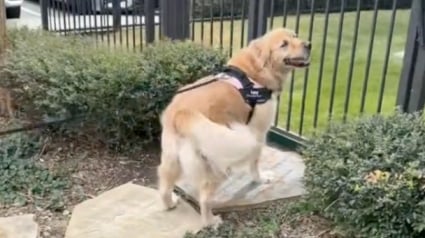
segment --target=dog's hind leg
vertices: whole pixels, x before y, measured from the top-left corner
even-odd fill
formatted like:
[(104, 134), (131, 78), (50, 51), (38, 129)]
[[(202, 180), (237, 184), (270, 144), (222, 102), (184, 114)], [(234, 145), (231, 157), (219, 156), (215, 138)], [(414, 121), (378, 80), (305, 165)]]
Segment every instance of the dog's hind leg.
[(178, 146), (177, 148), (178, 139), (175, 134), (171, 133), (163, 129), (161, 146), (162, 146), (161, 158), (161, 162), (157, 169), (158, 180), (159, 186), (159, 191), (165, 210), (173, 209), (177, 205), (178, 201), (177, 197), (173, 198), (173, 189), (175, 184), (180, 177), (182, 172), (180, 162), (178, 156)]
[(200, 210), (202, 221), (204, 226), (212, 226), (213, 228), (217, 228), (222, 222), (221, 216), (217, 215), (213, 215), (212, 210), (212, 200), (213, 196), (217, 189), (219, 184), (208, 179), (204, 179), (200, 184), (199, 189), (199, 200)]

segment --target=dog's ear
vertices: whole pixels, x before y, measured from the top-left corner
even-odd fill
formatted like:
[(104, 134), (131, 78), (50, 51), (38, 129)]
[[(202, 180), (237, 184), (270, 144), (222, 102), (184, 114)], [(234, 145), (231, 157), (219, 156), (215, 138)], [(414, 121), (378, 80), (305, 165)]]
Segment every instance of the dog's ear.
[(271, 54), (270, 50), (267, 46), (262, 38), (258, 38), (253, 40), (249, 43), (249, 47), (252, 51), (256, 58), (259, 62), (259, 63), (263, 68), (269, 62)]

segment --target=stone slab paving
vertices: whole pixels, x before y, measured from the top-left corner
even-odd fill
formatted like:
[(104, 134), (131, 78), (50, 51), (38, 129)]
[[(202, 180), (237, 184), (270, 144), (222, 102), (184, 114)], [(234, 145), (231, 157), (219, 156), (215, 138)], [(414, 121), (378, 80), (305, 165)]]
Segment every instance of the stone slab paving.
[(202, 227), (199, 214), (186, 202), (180, 201), (179, 205), (174, 210), (168, 211), (162, 211), (158, 193), (157, 190), (137, 185), (131, 183), (127, 183), (106, 192), (95, 198), (85, 201), (74, 208), (73, 213), (66, 231), (65, 238), (171, 238), (176, 238), (183, 237), (186, 231), (198, 232)]
[[(144, 238), (182, 238), (187, 231), (198, 232), (202, 227), (200, 216), (198, 212), (188, 203), (182, 200), (174, 210), (168, 211), (162, 211), (158, 190), (128, 183), (106, 192), (95, 198), (85, 201), (75, 207), (64, 238), (115, 238), (119, 237)], [(261, 205), (271, 201), (299, 196), (305, 193), (302, 181), (305, 167), (301, 157), (297, 153), (281, 151), (267, 146), (261, 155), (260, 162), (261, 173), (272, 181), (267, 184), (253, 184), (250, 176), (245, 173), (236, 173), (227, 180), (220, 188), (214, 199), (216, 204), (215, 211), (226, 210), (231, 210)], [(177, 188), (182, 195), (197, 204), (197, 194), (196, 189), (183, 179), (178, 184)]]
[(37, 238), (39, 234), (39, 229), (37, 224), (34, 219), (35, 218), (33, 214), (28, 214), (24, 215), (15, 216), (7, 217), (0, 217), (0, 238)]
[[(287, 151), (283, 151), (270, 147), (265, 147), (260, 159), (260, 168), (261, 174), (272, 181), (267, 184), (258, 184), (252, 183), (252, 178), (246, 173), (242, 172), (232, 175), (219, 189), (214, 199), (215, 206), (214, 211), (225, 211), (242, 209), (247, 207), (253, 207), (262, 205), (275, 200), (295, 197), (303, 195), (305, 191), (302, 181), (304, 173), (305, 166), (302, 159), (299, 154)], [(186, 198), (198, 205), (198, 196), (197, 189), (184, 179), (177, 184), (177, 190), (185, 195)]]

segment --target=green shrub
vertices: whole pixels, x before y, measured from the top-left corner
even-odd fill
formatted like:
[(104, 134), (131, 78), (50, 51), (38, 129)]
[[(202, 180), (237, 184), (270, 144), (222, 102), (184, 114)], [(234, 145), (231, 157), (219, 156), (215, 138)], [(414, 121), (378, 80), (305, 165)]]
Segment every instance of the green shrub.
[(66, 129), (67, 133), (87, 131), (96, 135), (110, 145), (122, 145), (134, 141), (147, 143), (158, 137), (160, 128), (158, 116), (177, 88), (184, 84), (191, 82), (202, 76), (212, 72), (225, 63), (226, 55), (220, 51), (189, 42), (160, 42), (149, 46), (140, 53), (119, 49), (112, 49), (96, 45), (87, 38), (72, 36), (63, 37), (39, 31), (32, 31), (23, 29), (11, 32), (13, 46), (7, 62), (6, 69), (9, 75), (7, 82), (13, 87), (16, 94), (23, 98), (23, 110), (41, 118), (61, 118), (82, 114), (86, 114), (86, 120), (80, 123), (81, 127), (69, 126), (61, 129)]
[(21, 133), (17, 133), (0, 138), (0, 204), (4, 204), (23, 205), (27, 203), (33, 203), (44, 208), (55, 209), (59, 209), (63, 207), (63, 197), (62, 192), (66, 188), (68, 183), (62, 178), (53, 174), (47, 169), (35, 164), (33, 158), (40, 150), (40, 137)]
[(307, 201), (312, 208), (334, 222), (352, 236), (361, 237), (425, 237), (425, 131), (424, 118), (418, 114), (405, 114), (398, 112), (388, 117), (380, 116), (367, 117), (349, 123), (335, 125), (322, 134), (312, 139), (302, 152), (306, 160), (306, 168), (305, 181), (308, 192)]

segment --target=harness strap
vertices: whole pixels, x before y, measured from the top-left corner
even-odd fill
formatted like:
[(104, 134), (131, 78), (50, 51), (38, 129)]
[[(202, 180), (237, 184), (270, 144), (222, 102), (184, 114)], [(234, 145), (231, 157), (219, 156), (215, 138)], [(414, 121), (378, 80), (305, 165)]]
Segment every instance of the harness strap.
[[(246, 124), (248, 124), (251, 120), (255, 110), (255, 106), (258, 104), (262, 104), (268, 101), (271, 97), (272, 91), (266, 88), (262, 87), (256, 87), (256, 86), (243, 71), (238, 68), (234, 66), (229, 65), (224, 67), (222, 73), (226, 74), (229, 77), (237, 80), (237, 86), (234, 85), (240, 93), (244, 100), (251, 108), (248, 114)], [(177, 94), (210, 84), (219, 80), (220, 76), (218, 76), (208, 81), (186, 88), (177, 91)]]
[(188, 91), (199, 87), (204, 86), (211, 83), (218, 81), (218, 78), (214, 78), (210, 80), (196, 85), (183, 89), (179, 90), (176, 92), (177, 94), (182, 93), (186, 91)]
[(272, 91), (268, 89), (263, 87), (259, 88), (255, 87), (255, 85), (249, 78), (245, 73), (238, 68), (234, 66), (229, 65), (224, 68), (223, 72), (231, 77), (235, 78), (241, 83), (242, 87), (238, 90), (245, 101), (251, 108), (248, 115), (246, 123), (247, 125), (251, 120), (255, 110), (255, 106), (258, 104), (262, 104), (268, 101), (271, 97)]

